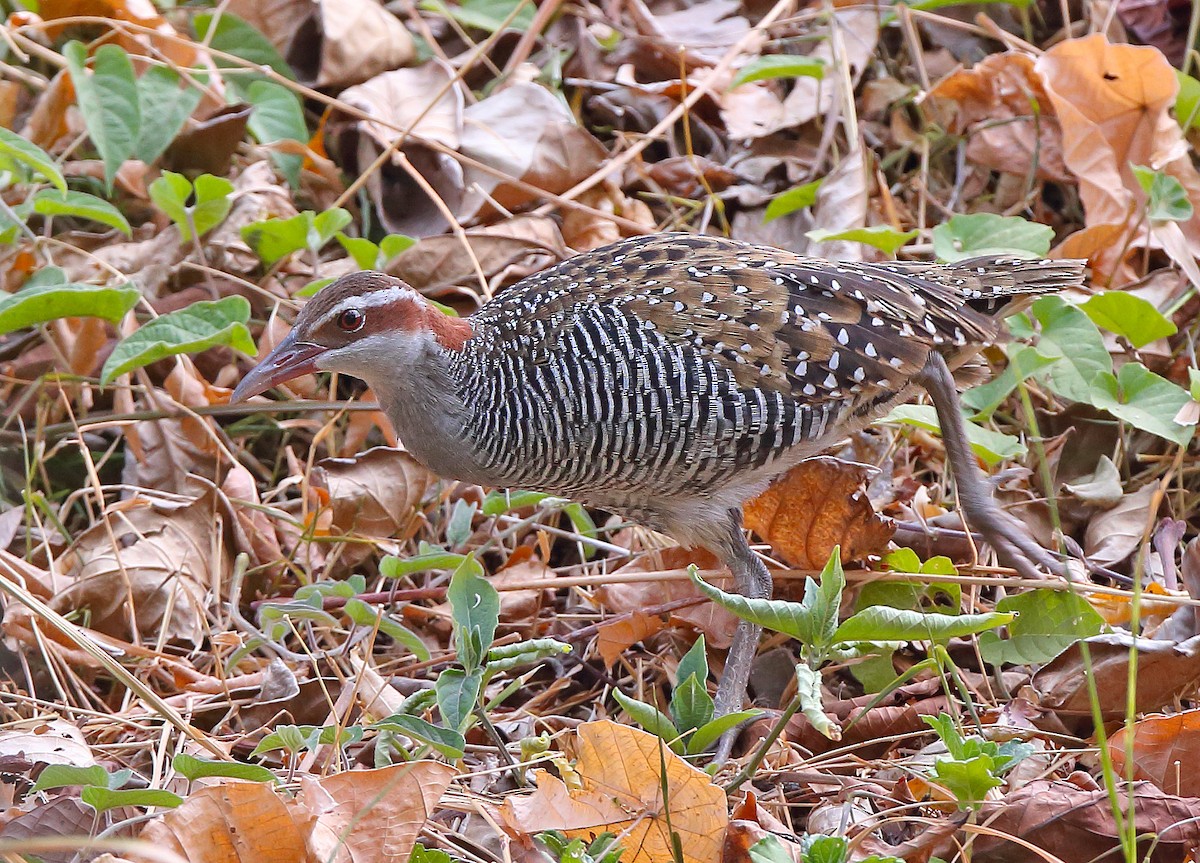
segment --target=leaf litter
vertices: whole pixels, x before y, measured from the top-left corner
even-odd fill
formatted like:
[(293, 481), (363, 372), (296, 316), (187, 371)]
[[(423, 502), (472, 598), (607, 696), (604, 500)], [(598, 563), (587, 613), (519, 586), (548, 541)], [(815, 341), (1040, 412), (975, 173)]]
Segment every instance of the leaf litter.
[[(0, 306), (0, 584), (4, 597), (0, 750), (6, 778), (0, 840), (53, 861), (118, 836), (122, 859), (259, 860), (607, 859), (636, 860), (1181, 860), (1196, 849), (1200, 797), (1187, 769), (1196, 741), (1198, 546), (1192, 438), (1200, 395), (1194, 352), (1200, 248), (1195, 108), (1200, 96), (1177, 3), (1120, 3), (1127, 39), (1094, 9), (1054, 3), (896, 6), (719, 0), (577, 4), (239, 0), (208, 10), (55, 0), (4, 22), (9, 58), (0, 75), (3, 291)], [(370, 262), (462, 315), (519, 278), (621, 237), (667, 229), (720, 233), (812, 254), (873, 261), (1002, 252), (1088, 258), (1090, 286), (1011, 321), (1013, 339), (984, 352), (992, 383), (967, 395), (972, 445), (998, 476), (998, 492), (1042, 542), (1082, 554), (1071, 581), (1024, 582), (994, 562), (959, 520), (936, 426), (918, 404), (780, 479), (746, 513), (793, 623), (819, 634), (866, 613), (897, 640), (824, 645), (768, 635), (751, 679), (758, 710), (724, 766), (693, 750), (737, 618), (699, 590), (688, 569), (727, 587), (715, 561), (601, 512), (515, 490), (507, 494), (441, 481), (411, 459), (357, 381), (293, 380), (291, 402), (225, 403), (251, 359), (280, 341), (297, 306), (329, 279)]]

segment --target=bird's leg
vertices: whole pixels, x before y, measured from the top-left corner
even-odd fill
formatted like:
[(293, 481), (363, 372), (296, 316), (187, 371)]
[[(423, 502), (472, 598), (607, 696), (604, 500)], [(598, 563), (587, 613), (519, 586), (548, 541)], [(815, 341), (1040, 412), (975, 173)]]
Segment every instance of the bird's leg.
[(954, 478), (959, 504), (970, 527), (979, 532), (996, 551), (1001, 560), (1027, 578), (1042, 577), (1036, 568), (1040, 566), (1052, 573), (1062, 575), (1066, 572), (1063, 565), (1031, 538), (1025, 527), (1013, 516), (998, 506), (970, 449), (956, 384), (943, 356), (935, 350), (916, 380), (930, 395), (938, 416), (942, 437)]
[[(715, 698), (715, 711), (717, 716), (722, 716), (740, 709), (745, 696), (751, 669), (759, 644), (761, 627), (746, 620), (740, 620), (734, 635)], [(730, 509), (730, 529), (728, 541), (722, 549), (722, 555), (734, 578), (737, 591), (748, 598), (770, 598), (772, 594), (772, 578), (768, 569), (747, 544), (742, 527), (742, 514), (740, 508)], [(728, 755), (736, 735), (734, 731), (725, 734), (719, 744), (716, 759), (723, 762)]]

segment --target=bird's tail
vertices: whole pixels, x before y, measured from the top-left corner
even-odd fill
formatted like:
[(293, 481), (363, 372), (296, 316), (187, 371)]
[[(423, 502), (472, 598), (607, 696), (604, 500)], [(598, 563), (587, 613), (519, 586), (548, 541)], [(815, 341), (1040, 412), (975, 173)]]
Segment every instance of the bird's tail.
[(963, 260), (954, 265), (953, 274), (963, 281), (955, 286), (970, 307), (989, 316), (1014, 314), (1025, 309), (1039, 296), (1083, 286), (1087, 275), (1087, 261), (1071, 259), (1027, 259), (988, 256)]

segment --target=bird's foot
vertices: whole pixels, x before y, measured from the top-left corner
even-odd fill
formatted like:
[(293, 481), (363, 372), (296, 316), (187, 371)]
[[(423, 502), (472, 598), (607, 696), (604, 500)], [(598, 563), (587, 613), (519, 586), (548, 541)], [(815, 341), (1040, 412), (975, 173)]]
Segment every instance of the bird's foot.
[(1066, 578), (1070, 577), (1067, 567), (1061, 560), (1034, 540), (1025, 526), (1009, 513), (999, 508), (994, 501), (988, 500), (974, 517), (972, 525), (994, 549), (1001, 563), (1014, 569), (1024, 578), (1037, 579), (1044, 578), (1046, 573)]

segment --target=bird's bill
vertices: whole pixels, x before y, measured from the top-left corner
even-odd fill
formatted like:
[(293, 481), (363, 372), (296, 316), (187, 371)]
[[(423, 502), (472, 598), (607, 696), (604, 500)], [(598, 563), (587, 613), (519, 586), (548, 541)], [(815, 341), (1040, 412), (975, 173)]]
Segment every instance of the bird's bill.
[(230, 397), (230, 403), (238, 403), (294, 378), (317, 371), (316, 364), (317, 357), (325, 350), (324, 346), (295, 340), (294, 333), (290, 334), (281, 342), (241, 380)]

